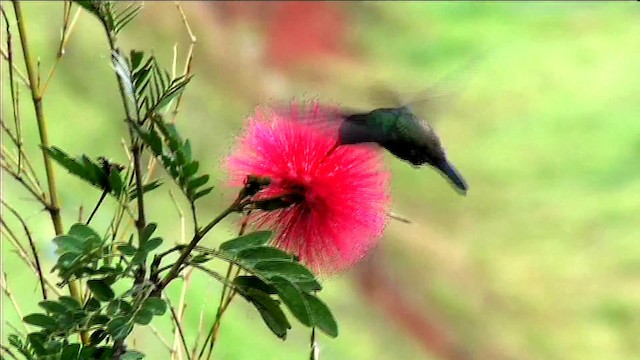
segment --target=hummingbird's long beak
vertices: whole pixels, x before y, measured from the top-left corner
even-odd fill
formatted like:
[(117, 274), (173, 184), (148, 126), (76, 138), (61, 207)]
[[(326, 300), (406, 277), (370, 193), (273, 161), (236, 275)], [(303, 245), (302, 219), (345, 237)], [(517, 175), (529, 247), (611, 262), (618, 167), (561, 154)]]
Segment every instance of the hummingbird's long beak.
[(336, 142), (325, 155), (322, 160), (323, 161), (331, 155), (341, 144), (339, 141), (336, 141)]
[(460, 174), (448, 161), (445, 160), (433, 166), (436, 168), (454, 185), (457, 191), (463, 195), (466, 195), (468, 189), (468, 185)]

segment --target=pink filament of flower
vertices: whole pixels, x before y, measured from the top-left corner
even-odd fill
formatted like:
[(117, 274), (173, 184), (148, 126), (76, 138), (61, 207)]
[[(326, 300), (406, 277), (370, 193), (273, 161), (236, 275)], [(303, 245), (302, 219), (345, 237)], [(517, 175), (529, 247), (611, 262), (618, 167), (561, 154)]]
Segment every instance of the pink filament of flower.
[(317, 272), (330, 273), (344, 269), (359, 260), (376, 242), (382, 234), (387, 221), (387, 213), (390, 202), (389, 189), (389, 174), (384, 168), (380, 152), (372, 146), (342, 146), (327, 156), (328, 151), (336, 144), (335, 132), (320, 131), (301, 119), (335, 116), (315, 102), (306, 108), (293, 107), (289, 112), (277, 113), (267, 110), (258, 111), (250, 120), (247, 129), (241, 137), (239, 147), (227, 160), (231, 185), (240, 186), (247, 175), (270, 176), (272, 183), (255, 196), (261, 199), (268, 198), (295, 192), (303, 195), (304, 201), (283, 209), (257, 212), (251, 215), (250, 220), (257, 228), (274, 230), (276, 234), (274, 241), (275, 245), (298, 256), (301, 260)]

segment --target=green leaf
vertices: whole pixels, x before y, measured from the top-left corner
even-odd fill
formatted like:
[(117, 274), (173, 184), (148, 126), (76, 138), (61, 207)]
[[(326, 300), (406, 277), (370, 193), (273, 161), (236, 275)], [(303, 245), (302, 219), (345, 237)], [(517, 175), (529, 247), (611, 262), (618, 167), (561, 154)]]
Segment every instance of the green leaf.
[(130, 303), (125, 300), (120, 299), (116, 299), (111, 301), (107, 307), (106, 311), (108, 315), (113, 316), (118, 314), (123, 316), (130, 314), (133, 308)]
[(145, 226), (145, 227), (140, 235), (140, 243), (143, 243), (148, 240), (155, 231), (157, 228), (157, 224), (155, 223), (150, 223)]
[(68, 233), (70, 235), (76, 236), (83, 239), (91, 239), (89, 238), (97, 239), (101, 238), (97, 232), (96, 232), (90, 227), (82, 223), (77, 223), (72, 225)]
[(295, 317), (303, 324), (310, 327), (312, 324), (312, 316), (310, 312), (310, 308), (305, 297), (304, 297), (301, 289), (287, 279), (279, 276), (274, 276), (271, 280), (271, 285), (276, 288), (279, 296)]
[(259, 246), (247, 248), (242, 250), (237, 253), (236, 257), (246, 263), (256, 263), (260, 261), (266, 260), (270, 260), (279, 259), (284, 260), (293, 261), (293, 256), (281, 250), (274, 247), (268, 246)]
[(309, 305), (313, 320), (313, 325), (314, 325), (326, 334), (334, 338), (338, 336), (338, 326), (334, 317), (330, 310), (324, 302), (315, 296), (308, 293), (304, 293), (303, 296), (305, 297), (308, 304)]
[(145, 52), (133, 49), (130, 52), (130, 56), (129, 58), (131, 62), (131, 69), (132, 69), (134, 73), (139, 70), (140, 67), (144, 58), (144, 53)]
[(97, 9), (95, 5), (95, 1), (87, 0), (74, 0), (75, 3), (94, 15), (97, 15)]
[(148, 253), (144, 251), (138, 251), (133, 257), (131, 260), (131, 264), (137, 265), (141, 264), (145, 262), (148, 256)]
[(42, 333), (31, 333), (27, 335), (27, 339), (29, 343), (34, 350), (37, 355), (47, 355), (47, 352), (45, 348), (44, 349), (44, 344), (46, 340), (46, 335)]
[(146, 356), (142, 353), (134, 350), (128, 350), (126, 353), (121, 356), (121, 360), (137, 360), (142, 359)]
[(122, 181), (120, 173), (116, 170), (112, 170), (111, 172), (110, 170), (108, 181), (109, 179), (109, 185), (111, 189), (111, 192), (117, 197), (119, 197), (122, 191), (123, 187), (123, 181)]
[(209, 187), (202, 190), (201, 190), (194, 194), (193, 199), (196, 200), (206, 195), (212, 191), (213, 189), (213, 187)]
[(110, 317), (106, 315), (99, 315), (101, 314), (91, 317), (88, 323), (88, 326), (99, 325), (103, 325), (107, 324), (110, 320)]
[(43, 147), (44, 151), (46, 151), (50, 157), (54, 160), (61, 166), (65, 168), (68, 172), (89, 182), (93, 184), (92, 180), (87, 173), (87, 171), (82, 163), (75, 159), (70, 156), (63, 151), (58, 148), (54, 146), (49, 148)]
[(153, 313), (151, 311), (144, 309), (140, 309), (135, 315), (133, 320), (138, 324), (143, 325), (148, 325), (151, 321), (153, 317)]
[(255, 289), (264, 292), (268, 294), (276, 294), (277, 290), (272, 286), (266, 283), (259, 278), (255, 276), (237, 276), (233, 281), (234, 284), (240, 287), (244, 290)]
[(213, 258), (205, 254), (198, 254), (194, 256), (188, 261), (191, 263), (201, 264), (209, 261)]
[(246, 300), (256, 307), (265, 323), (276, 336), (283, 340), (286, 338), (287, 330), (292, 328), (278, 302), (270, 297), (268, 294), (258, 290), (250, 289), (249, 291), (240, 293)]
[(74, 298), (69, 296), (63, 295), (58, 298), (58, 301), (66, 307), (71, 310), (81, 309), (81, 304)]
[(77, 223), (72, 225), (67, 235), (81, 239), (82, 243), (83, 251), (81, 252), (85, 253), (89, 252), (100, 246), (102, 244), (102, 240), (100, 236), (92, 229), (88, 226), (81, 223)]
[(90, 344), (93, 346), (97, 345), (101, 342), (107, 337), (107, 333), (106, 331), (102, 329), (98, 329), (91, 334), (90, 339)]
[(31, 325), (48, 329), (53, 329), (57, 327), (57, 322), (51, 317), (44, 314), (35, 313), (25, 316), (23, 319), (24, 322)]
[(305, 267), (299, 263), (285, 260), (275, 259), (277, 260), (266, 260), (256, 263), (253, 267), (253, 269), (268, 278), (279, 276), (283, 277), (295, 283), (316, 281), (314, 275)]
[(96, 299), (103, 301), (108, 301), (114, 298), (115, 294), (111, 288), (104, 280), (98, 279), (87, 280), (87, 285), (89, 289)]
[(27, 360), (35, 360), (35, 358), (31, 353), (27, 347), (23, 342), (21, 338), (14, 334), (11, 334), (7, 336), (9, 344), (22, 354)]
[(258, 231), (229, 240), (225, 242), (220, 245), (220, 250), (225, 252), (231, 255), (235, 255), (240, 251), (247, 248), (252, 247), (263, 245), (267, 243), (270, 240), (272, 233), (271, 231)]
[(60, 353), (62, 350), (62, 342), (61, 342), (57, 340), (49, 340), (43, 343), (45, 349), (48, 354), (56, 353)]
[(87, 302), (85, 306), (85, 309), (90, 312), (99, 310), (101, 308), (101, 304), (100, 303), (97, 299), (93, 298), (90, 298)]
[(197, 173), (199, 167), (199, 163), (197, 161), (193, 161), (183, 167), (182, 171), (182, 175), (185, 179), (189, 178)]
[(68, 311), (67, 307), (56, 301), (46, 300), (39, 302), (39, 306), (43, 308), (46, 311), (51, 314), (63, 314), (67, 312)]
[(129, 323), (129, 319), (126, 317), (116, 317), (110, 321), (107, 325), (107, 331), (111, 337), (115, 340), (122, 340), (126, 338), (133, 328), (133, 326)]
[(144, 302), (142, 308), (149, 311), (150, 312), (154, 315), (158, 315), (158, 316), (162, 315), (166, 312), (167, 306), (166, 302), (163, 299), (155, 297), (148, 297)]
[(182, 152), (187, 163), (191, 161), (192, 154), (191, 145), (189, 139), (187, 139), (184, 144), (182, 148)]
[(122, 244), (117, 246), (118, 251), (127, 256), (131, 256), (135, 254), (137, 250), (134, 246), (127, 244)]
[(205, 174), (198, 177), (194, 179), (189, 181), (187, 185), (187, 189), (188, 191), (192, 191), (204, 185), (208, 182), (209, 178), (209, 175)]
[(154, 250), (159, 247), (163, 243), (163, 239), (159, 237), (155, 237), (148, 240), (141, 244), (141, 250), (145, 251), (146, 252), (150, 252)]
[(60, 359), (61, 360), (77, 360), (78, 355), (81, 347), (79, 343), (72, 343), (74, 344), (69, 344), (65, 346), (61, 354)]
[(119, 32), (134, 19), (143, 7), (135, 3), (128, 6), (122, 11), (115, 16), (114, 23), (114, 30), (117, 34)]
[[(157, 180), (142, 186), (143, 194), (145, 194), (157, 188), (163, 184), (159, 181)], [(132, 201), (136, 199), (137, 197), (137, 190), (134, 185), (133, 189), (129, 191), (129, 199)]]
[(84, 244), (85, 240), (81, 238), (75, 236), (69, 235), (59, 235), (52, 240), (57, 245), (57, 253), (60, 254), (71, 252), (69, 253), (79, 254), (84, 252)]

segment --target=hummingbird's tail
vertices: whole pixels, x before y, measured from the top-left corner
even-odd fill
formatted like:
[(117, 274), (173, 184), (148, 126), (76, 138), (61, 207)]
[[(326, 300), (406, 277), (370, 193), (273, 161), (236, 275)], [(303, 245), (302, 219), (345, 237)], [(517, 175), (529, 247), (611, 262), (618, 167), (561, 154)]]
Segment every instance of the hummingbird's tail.
[(460, 174), (448, 161), (445, 160), (435, 165), (435, 166), (442, 174), (446, 176), (455, 187), (464, 195), (466, 195), (468, 188), (468, 186), (463, 178)]

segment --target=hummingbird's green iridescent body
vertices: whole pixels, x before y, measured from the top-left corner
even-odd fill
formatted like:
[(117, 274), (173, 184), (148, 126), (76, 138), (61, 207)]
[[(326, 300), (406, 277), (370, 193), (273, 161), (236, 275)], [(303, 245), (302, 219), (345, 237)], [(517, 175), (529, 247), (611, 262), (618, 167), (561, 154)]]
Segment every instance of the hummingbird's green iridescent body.
[(343, 120), (339, 128), (339, 135), (338, 146), (343, 145), (374, 142), (383, 147), (397, 157), (410, 163), (415, 166), (429, 165), (437, 169), (444, 175), (461, 191), (466, 194), (468, 187), (463, 178), (452, 165), (448, 162), (445, 151), (442, 146), (439, 138), (428, 123), (418, 118), (405, 106), (394, 108), (379, 108), (367, 113), (360, 113), (343, 115)]

